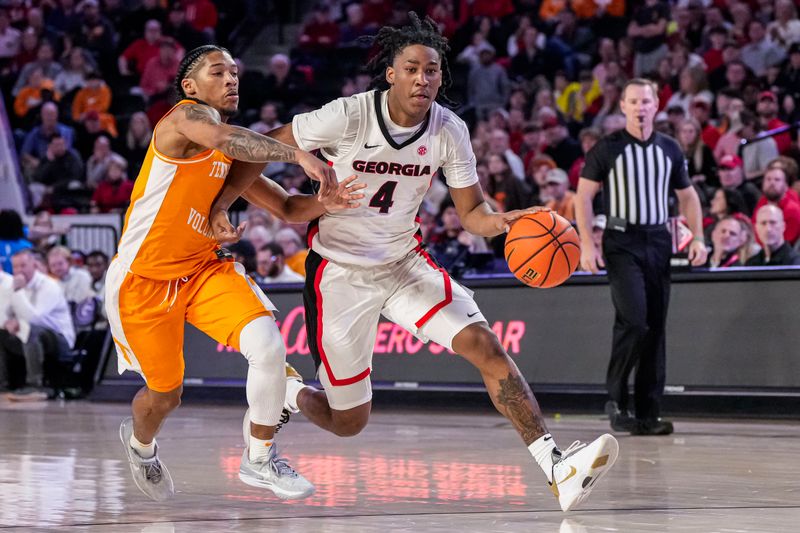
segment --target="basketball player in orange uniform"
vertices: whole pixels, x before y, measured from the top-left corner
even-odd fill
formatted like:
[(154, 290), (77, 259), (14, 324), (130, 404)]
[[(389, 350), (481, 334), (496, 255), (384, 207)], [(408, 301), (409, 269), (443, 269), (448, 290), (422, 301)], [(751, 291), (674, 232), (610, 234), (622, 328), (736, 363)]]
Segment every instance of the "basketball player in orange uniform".
[[(118, 253), (109, 268), (106, 284), (106, 310), (118, 355), (119, 369), (139, 372), (147, 382), (132, 401), (133, 417), (122, 421), (120, 434), (137, 487), (153, 500), (163, 500), (175, 494), (171, 477), (158, 457), (155, 437), (167, 415), (179, 405), (182, 391), (184, 321), (189, 322), (219, 342), (236, 348), (248, 359), (247, 398), (250, 408), (250, 436), (240, 469), (240, 479), (251, 485), (269, 488), (280, 498), (298, 498), (310, 495), (315, 488), (278, 456), (272, 441), (282, 411), (285, 394), (285, 348), (271, 313), (273, 306), (240, 265), (228, 260), (215, 241), (209, 222), (209, 209), (225, 182), (227, 174), (251, 163), (273, 161), (296, 163), (325, 186), (320, 197), (288, 196), (277, 184), (259, 189), (261, 202), (303, 221), (320, 216), (330, 207), (343, 204), (337, 194), (340, 189), (333, 170), (308, 153), (242, 128), (226, 124), (227, 118), (236, 112), (238, 104), (237, 67), (227, 50), (209, 45), (192, 50), (181, 62), (175, 84), (181, 100), (157, 123), (127, 211)], [(237, 239), (242, 227), (223, 237)]]

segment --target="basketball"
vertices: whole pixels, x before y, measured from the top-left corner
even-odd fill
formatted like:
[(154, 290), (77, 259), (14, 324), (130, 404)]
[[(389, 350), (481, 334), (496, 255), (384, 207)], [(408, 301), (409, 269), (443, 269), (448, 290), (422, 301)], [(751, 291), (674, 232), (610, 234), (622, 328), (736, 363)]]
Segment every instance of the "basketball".
[(561, 284), (575, 271), (580, 261), (580, 244), (577, 232), (565, 218), (553, 212), (544, 211), (526, 215), (513, 223), (505, 241), (505, 258), (510, 270), (517, 278), (528, 286), (540, 288), (550, 288)]

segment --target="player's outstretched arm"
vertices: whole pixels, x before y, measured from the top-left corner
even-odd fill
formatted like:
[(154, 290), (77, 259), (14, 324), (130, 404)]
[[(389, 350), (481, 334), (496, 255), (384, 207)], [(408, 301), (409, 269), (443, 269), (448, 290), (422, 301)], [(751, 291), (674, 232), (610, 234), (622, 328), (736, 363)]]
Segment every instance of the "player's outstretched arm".
[(256, 206), (267, 210), (283, 221), (298, 223), (306, 222), (318, 218), (324, 214), (355, 208), (360, 205), (359, 200), (364, 199), (364, 194), (360, 192), (367, 185), (358, 183), (356, 175), (351, 176), (334, 187), (329, 187), (325, 182), (321, 183), (320, 191), (314, 195), (290, 194), (278, 184), (262, 175), (244, 192), (243, 197), (249, 202)]
[(180, 107), (179, 112), (174, 114), (176, 130), (182, 135), (198, 145), (219, 150), (232, 159), (250, 162), (280, 162), (299, 163), (299, 150), (268, 137), (242, 127), (228, 125), (222, 121), (218, 112), (209, 106), (198, 104), (188, 104)]
[(517, 210), (502, 213), (494, 212), (485, 200), (482, 189), (478, 183), (468, 187), (460, 188), (450, 188), (450, 193), (464, 229), (473, 234), (485, 237), (492, 237), (508, 231), (512, 222), (526, 214), (547, 210), (547, 208), (536, 206), (527, 209)]

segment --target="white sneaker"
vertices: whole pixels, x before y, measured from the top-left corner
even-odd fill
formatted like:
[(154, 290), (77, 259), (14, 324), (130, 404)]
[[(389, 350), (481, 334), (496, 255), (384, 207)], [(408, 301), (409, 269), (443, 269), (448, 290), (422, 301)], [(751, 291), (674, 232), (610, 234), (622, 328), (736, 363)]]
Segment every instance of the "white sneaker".
[(566, 512), (576, 507), (587, 498), (596, 483), (611, 467), (617, 459), (619, 447), (616, 439), (609, 434), (604, 434), (588, 445), (579, 441), (575, 441), (559, 455), (554, 452), (553, 456), (552, 481), (550, 485), (551, 490), (558, 499), (562, 510)]
[(169, 471), (160, 461), (158, 457), (158, 446), (156, 442), (156, 454), (151, 458), (142, 458), (130, 445), (130, 439), (133, 433), (133, 419), (129, 417), (122, 421), (119, 432), (120, 438), (125, 449), (128, 461), (135, 484), (145, 495), (156, 501), (164, 501), (174, 496), (174, 486)]
[(278, 457), (276, 447), (273, 443), (269, 456), (257, 461), (250, 461), (248, 448), (245, 448), (242, 458), (239, 473), (239, 477), (244, 483), (255, 487), (268, 488), (278, 497), (282, 499), (301, 499), (312, 495), (315, 491), (315, 486), (297, 472), (290, 466), (285, 458)]

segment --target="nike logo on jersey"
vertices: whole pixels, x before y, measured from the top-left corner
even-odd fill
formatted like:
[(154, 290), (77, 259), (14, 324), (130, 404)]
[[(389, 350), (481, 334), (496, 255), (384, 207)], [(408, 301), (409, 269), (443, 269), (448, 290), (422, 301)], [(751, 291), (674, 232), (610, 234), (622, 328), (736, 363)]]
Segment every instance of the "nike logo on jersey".
[(357, 160), (352, 162), (352, 168), (357, 172), (362, 172), (374, 174), (383, 174), (409, 176), (425, 176), (431, 174), (431, 166), (427, 165), (423, 166), (411, 164), (402, 164), (394, 162), (378, 161), (369, 161)]
[(366, 149), (370, 149), (375, 148), (380, 146), (380, 144), (376, 145), (370, 145), (366, 143), (364, 145), (365, 150)]
[(479, 312), (480, 311), (475, 311), (477, 312), (470, 313), (466, 314), (468, 315), (466, 316), (470, 318), (478, 314)]

